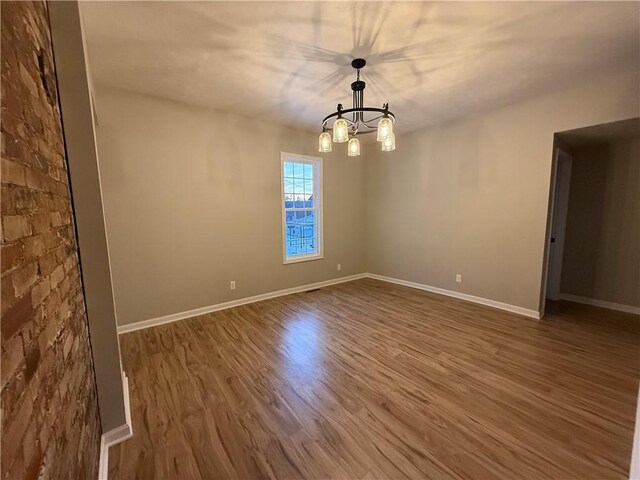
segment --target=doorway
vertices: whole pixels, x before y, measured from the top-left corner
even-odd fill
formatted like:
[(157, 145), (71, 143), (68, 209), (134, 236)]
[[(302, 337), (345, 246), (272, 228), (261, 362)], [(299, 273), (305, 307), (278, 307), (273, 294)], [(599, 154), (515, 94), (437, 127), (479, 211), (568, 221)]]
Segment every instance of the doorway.
[(638, 315), (640, 311), (640, 199), (640, 119), (636, 118), (557, 133), (554, 140), (554, 155), (550, 187), (547, 235), (545, 247), (545, 264), (540, 307), (542, 314), (548, 306), (561, 307), (560, 300), (591, 305)]

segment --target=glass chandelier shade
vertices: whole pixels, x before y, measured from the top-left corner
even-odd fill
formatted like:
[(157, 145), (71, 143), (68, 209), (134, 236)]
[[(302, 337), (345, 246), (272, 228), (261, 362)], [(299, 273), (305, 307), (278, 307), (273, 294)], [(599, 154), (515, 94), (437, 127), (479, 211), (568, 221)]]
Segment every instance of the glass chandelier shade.
[(338, 118), (333, 125), (333, 142), (338, 143), (344, 143), (349, 140), (348, 131), (348, 126), (347, 121), (343, 118)]
[(325, 131), (320, 134), (319, 139), (319, 146), (318, 151), (324, 153), (331, 152), (332, 150), (332, 144), (331, 135), (327, 132)]
[(382, 117), (378, 123), (377, 130), (377, 141), (382, 142), (386, 138), (391, 135), (393, 135), (393, 123), (390, 118), (386, 117)]
[(348, 142), (347, 152), (348, 150), (348, 156), (359, 156), (360, 154), (360, 144), (358, 139), (354, 136)]
[(382, 151), (386, 152), (395, 150), (396, 146), (395, 145), (395, 135), (392, 133), (386, 137), (382, 140)]

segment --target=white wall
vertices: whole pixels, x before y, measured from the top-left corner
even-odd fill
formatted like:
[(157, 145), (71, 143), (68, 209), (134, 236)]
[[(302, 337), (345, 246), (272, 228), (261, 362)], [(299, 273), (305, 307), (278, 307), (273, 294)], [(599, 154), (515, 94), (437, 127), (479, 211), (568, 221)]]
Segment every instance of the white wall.
[[(317, 156), (317, 135), (247, 118), (138, 94), (98, 86), (96, 92), (98, 145), (118, 320), (123, 325), (272, 291), (364, 272), (364, 158), (348, 158), (342, 150), (324, 156), (324, 259), (286, 265), (282, 264), (282, 246), (280, 184), (280, 151)], [(229, 280), (236, 280), (237, 290), (229, 291)], [(342, 264), (342, 271), (336, 271), (337, 262)]]
[[(628, 70), (609, 72), (566, 90), (526, 101), (493, 111), (397, 137), (397, 151), (366, 156), (367, 178), (367, 267), (370, 272), (460, 292), (537, 311), (539, 307), (544, 254), (553, 141), (555, 132), (639, 116), (640, 102), (640, 75), (636, 64)], [(463, 284), (455, 283), (455, 273), (463, 274)]]

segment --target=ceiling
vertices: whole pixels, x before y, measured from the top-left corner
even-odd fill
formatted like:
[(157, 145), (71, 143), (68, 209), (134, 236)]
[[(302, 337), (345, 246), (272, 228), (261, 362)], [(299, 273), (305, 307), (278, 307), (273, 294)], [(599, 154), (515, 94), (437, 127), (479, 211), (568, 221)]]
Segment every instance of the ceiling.
[(578, 147), (603, 144), (619, 140), (640, 139), (640, 118), (633, 118), (625, 120), (571, 130), (558, 133), (558, 135), (568, 146)]
[(361, 73), (366, 82), (365, 105), (380, 106), (386, 101), (398, 117), (397, 130), (403, 132), (504, 105), (526, 98), (566, 87), (588, 75), (623, 65), (640, 63), (640, 2), (173, 2), (106, 2), (81, 2), (93, 82), (185, 102), (303, 126), (318, 131), (322, 117), (335, 110), (337, 102), (351, 105), (350, 83), (355, 79), (350, 60), (363, 56), (368, 63)]

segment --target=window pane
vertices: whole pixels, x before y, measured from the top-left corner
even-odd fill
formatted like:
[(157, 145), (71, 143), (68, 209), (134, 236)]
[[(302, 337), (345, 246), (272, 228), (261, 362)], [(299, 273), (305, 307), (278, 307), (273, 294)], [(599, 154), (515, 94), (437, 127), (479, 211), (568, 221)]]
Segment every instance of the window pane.
[(303, 181), (304, 193), (307, 194), (312, 194), (313, 192), (313, 181), (311, 180), (306, 179)]
[(310, 164), (304, 164), (304, 178), (307, 179), (312, 179), (313, 177), (313, 166)]
[(301, 247), (307, 254), (311, 253), (315, 253), (316, 236), (315, 211), (307, 211), (305, 217), (304, 223), (302, 229), (302, 245)]
[(284, 178), (284, 190), (285, 194), (295, 193), (294, 192), (293, 185), (293, 180)]
[(294, 221), (288, 222), (286, 224), (286, 251), (287, 255), (298, 255), (306, 253), (302, 249), (302, 237), (301, 224), (297, 223)]
[(295, 195), (294, 207), (297, 208), (305, 208), (305, 204), (304, 197), (303, 195)]
[(313, 195), (305, 195), (304, 198), (304, 208), (313, 208)]
[(300, 179), (296, 179), (294, 180), (293, 181), (293, 192), (296, 194), (302, 194), (304, 193), (305, 185), (304, 180)]
[(293, 177), (294, 167), (294, 166), (293, 162), (284, 162), (284, 167), (283, 169), (284, 177)]
[(303, 178), (304, 164), (300, 163), (294, 163), (294, 175), (292, 175), (296, 178), (302, 179)]
[(294, 255), (311, 254), (316, 253), (316, 236), (315, 211), (295, 211), (293, 212), (286, 212), (286, 251), (288, 256)]

